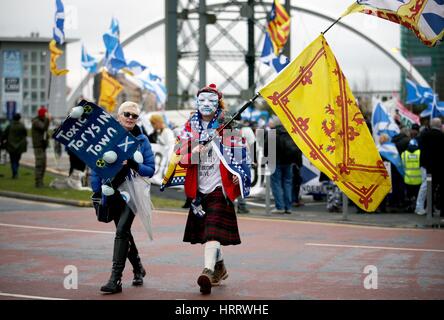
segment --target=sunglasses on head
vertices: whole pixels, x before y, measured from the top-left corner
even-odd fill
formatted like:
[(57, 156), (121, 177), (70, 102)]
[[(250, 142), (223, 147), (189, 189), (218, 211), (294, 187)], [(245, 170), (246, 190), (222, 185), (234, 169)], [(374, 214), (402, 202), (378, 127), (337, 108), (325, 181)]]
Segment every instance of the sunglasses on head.
[(129, 118), (131, 117), (133, 119), (138, 119), (139, 115), (137, 114), (136, 114), (129, 112), (123, 112), (124, 117)]

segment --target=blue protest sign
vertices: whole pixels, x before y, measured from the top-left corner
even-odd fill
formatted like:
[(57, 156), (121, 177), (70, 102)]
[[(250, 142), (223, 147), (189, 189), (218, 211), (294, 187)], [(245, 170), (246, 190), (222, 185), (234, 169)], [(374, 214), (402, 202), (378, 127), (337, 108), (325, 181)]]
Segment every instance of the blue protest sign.
[[(82, 100), (79, 104), (81, 116), (77, 118), (70, 116), (67, 117), (53, 135), (54, 139), (64, 145), (92, 169), (101, 177), (105, 179), (113, 178), (122, 168), (122, 162), (132, 157), (140, 143), (132, 134), (122, 127), (116, 119), (115, 119), (102, 108), (95, 104), (86, 100)], [(109, 154), (110, 152), (117, 156), (117, 158), (113, 157), (104, 157), (105, 153)], [(112, 158), (112, 162), (108, 159)]]

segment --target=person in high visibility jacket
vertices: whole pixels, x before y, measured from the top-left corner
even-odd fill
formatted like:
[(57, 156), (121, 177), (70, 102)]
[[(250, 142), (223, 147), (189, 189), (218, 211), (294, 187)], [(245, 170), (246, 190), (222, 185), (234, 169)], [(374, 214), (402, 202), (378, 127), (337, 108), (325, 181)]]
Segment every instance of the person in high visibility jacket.
[(416, 204), (416, 198), (418, 194), (420, 186), (422, 182), (422, 176), (420, 166), (420, 150), (416, 139), (410, 139), (407, 150), (402, 153), (401, 157), (405, 173), (404, 178), (404, 182), (406, 186), (407, 190), (408, 205), (407, 210), (409, 212), (413, 212)]

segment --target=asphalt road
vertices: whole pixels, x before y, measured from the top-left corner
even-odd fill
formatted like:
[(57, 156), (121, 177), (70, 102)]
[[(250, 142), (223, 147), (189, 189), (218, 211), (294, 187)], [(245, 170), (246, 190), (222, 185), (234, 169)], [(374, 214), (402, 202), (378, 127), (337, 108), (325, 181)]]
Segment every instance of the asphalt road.
[[(153, 212), (154, 241), (149, 241), (140, 221), (136, 218), (133, 231), (144, 264), (148, 272), (143, 288), (131, 287), (132, 272), (129, 262), (125, 270), (123, 294), (103, 295), (98, 290), (108, 279), (111, 266), (114, 225), (97, 222), (91, 208), (78, 208), (4, 198), (0, 199), (0, 299), (137, 299), (164, 300), (185, 299), (189, 300), (226, 299), (262, 300), (279, 299), (444, 299), (444, 232), (439, 229), (401, 229), (253, 218), (244, 216), (239, 217), (239, 223), (242, 245), (222, 248), (230, 277), (209, 296), (200, 295), (196, 280), (203, 267), (203, 246), (182, 243), (186, 214), (181, 212)], [(72, 288), (77, 282), (77, 289)]]

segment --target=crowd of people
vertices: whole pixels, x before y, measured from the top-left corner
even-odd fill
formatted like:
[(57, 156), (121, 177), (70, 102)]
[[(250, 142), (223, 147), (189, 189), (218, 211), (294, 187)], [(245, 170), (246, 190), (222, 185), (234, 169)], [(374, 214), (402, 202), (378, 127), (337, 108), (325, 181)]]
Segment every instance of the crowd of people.
[[(427, 175), (431, 175), (432, 181), (433, 211), (440, 211), (442, 215), (442, 202), (444, 169), (442, 165), (444, 146), (444, 135), (441, 118), (434, 118), (430, 120), (430, 126), (414, 124), (410, 127), (401, 127), (400, 133), (394, 136), (391, 141), (395, 146), (400, 156), (402, 165), (400, 173), (400, 167), (390, 163), (390, 169), (392, 185), (392, 190), (386, 197), (380, 206), (379, 211), (384, 212), (414, 212), (419, 215), (424, 215), (426, 211)], [(380, 138), (380, 144), (388, 143), (390, 140), (386, 134), (382, 134)], [(383, 160), (390, 161), (382, 156)]]

